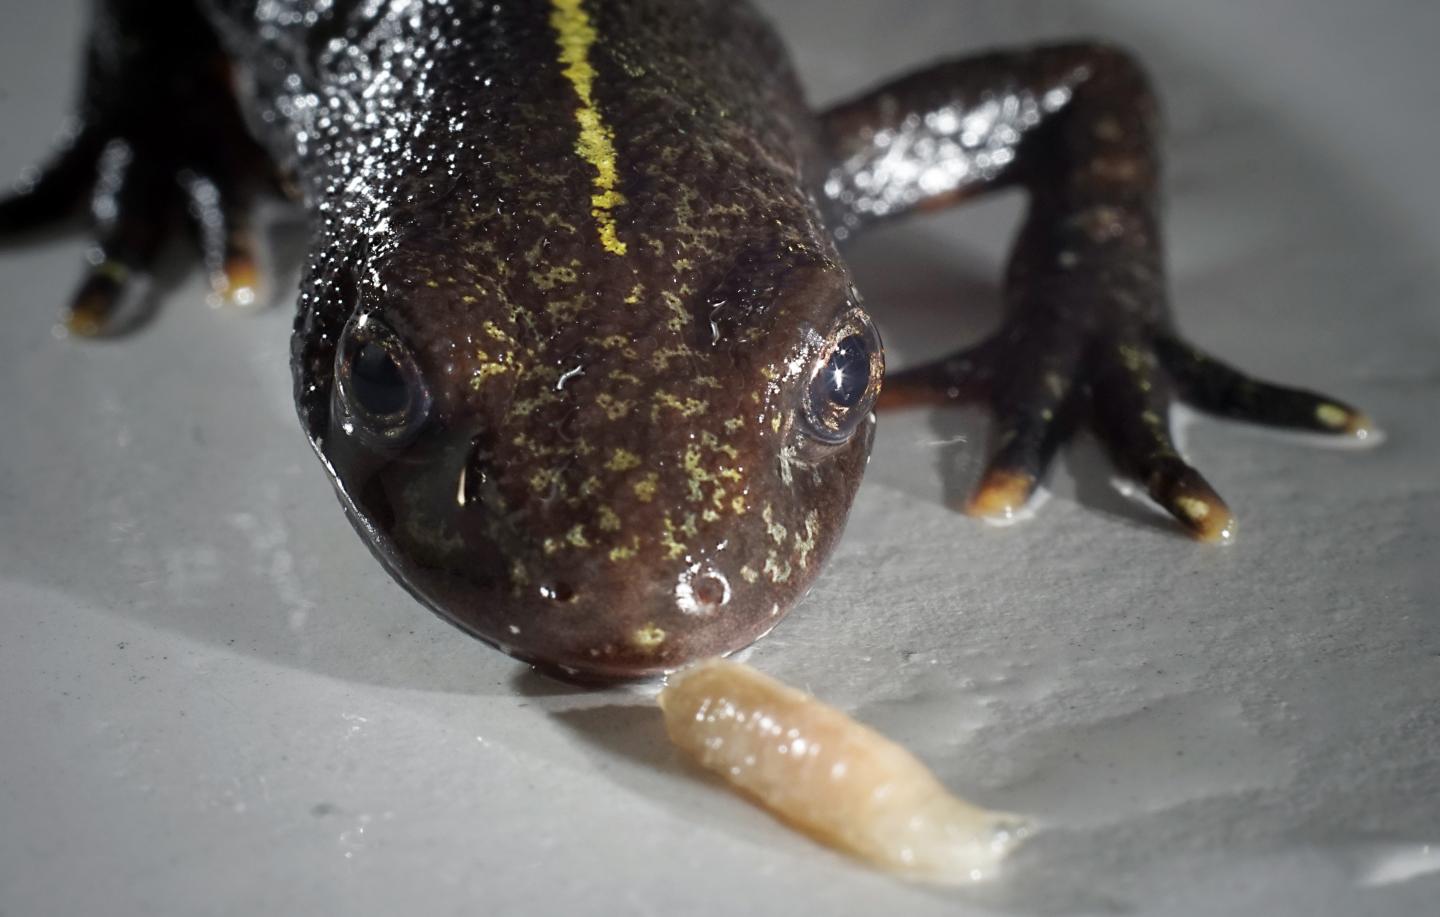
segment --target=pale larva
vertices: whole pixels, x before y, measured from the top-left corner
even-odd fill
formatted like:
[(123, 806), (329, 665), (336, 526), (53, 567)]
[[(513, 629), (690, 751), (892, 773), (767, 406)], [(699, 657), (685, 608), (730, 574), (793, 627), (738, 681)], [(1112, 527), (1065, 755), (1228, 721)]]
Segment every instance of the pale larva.
[(689, 754), (786, 821), (820, 841), (890, 871), (932, 881), (956, 883), (984, 879), (1027, 832), (1019, 817), (980, 808), (950, 794), (926, 767), (905, 749), (810, 696), (741, 664), (716, 659), (673, 674), (659, 698), (671, 739)]

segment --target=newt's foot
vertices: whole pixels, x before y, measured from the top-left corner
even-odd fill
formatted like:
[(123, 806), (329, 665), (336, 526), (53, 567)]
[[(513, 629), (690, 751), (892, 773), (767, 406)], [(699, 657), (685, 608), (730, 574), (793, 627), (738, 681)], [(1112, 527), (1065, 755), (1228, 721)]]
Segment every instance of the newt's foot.
[(125, 331), (146, 309), (153, 263), (181, 215), (206, 268), (214, 304), (253, 305), (258, 299), (259, 275), (249, 214), (254, 180), (268, 174), (268, 160), (245, 130), (218, 50), (197, 72), (149, 73), (120, 94), (93, 75), (87, 84), (83, 115), (48, 163), (22, 178), (8, 197), (0, 198), (0, 242), (37, 230), (68, 217), (88, 198), (94, 244), (87, 254), (84, 274), (62, 320), (62, 328), (74, 335), (92, 337)]
[(993, 519), (1011, 519), (1030, 501), (1059, 445), (1081, 424), (1090, 427), (1118, 469), (1144, 486), (1151, 497), (1199, 541), (1226, 543), (1234, 537), (1236, 517), (1204, 477), (1180, 456), (1169, 427), (1169, 408), (1179, 401), (1213, 414), (1264, 425), (1368, 442), (1377, 435), (1369, 419), (1355, 408), (1327, 396), (1259, 381), (1207, 355), (1170, 333), (1097, 336), (1088, 341), (1077, 330), (1052, 326), (1042, 331), (1006, 329), (976, 347), (888, 377), (880, 406), (898, 407), (986, 398), (994, 411), (992, 455), (978, 485), (963, 508), (972, 515)]

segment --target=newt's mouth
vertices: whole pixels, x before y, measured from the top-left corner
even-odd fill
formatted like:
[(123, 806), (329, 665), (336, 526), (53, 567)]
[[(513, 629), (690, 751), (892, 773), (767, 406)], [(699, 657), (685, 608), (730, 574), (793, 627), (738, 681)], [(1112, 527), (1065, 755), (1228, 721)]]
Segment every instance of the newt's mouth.
[[(335, 428), (321, 449), (353, 524), (395, 579), (439, 615), (496, 648), (572, 680), (636, 679), (661, 674), (697, 658), (730, 654), (770, 631), (808, 588), (833, 543), (858, 478), (874, 422), (828, 464), (804, 473), (775, 461), (769, 478), (753, 477), (746, 491), (757, 505), (707, 526), (687, 517), (676, 527), (676, 506), (684, 506), (690, 480), (680, 462), (655, 459), (655, 465), (672, 470), (670, 479), (640, 466), (625, 469), (614, 488), (583, 499), (563, 481), (544, 493), (535, 492), (522, 464), (507, 460), (493, 436), (435, 426), (395, 454), (383, 455)], [(655, 500), (620, 502), (638, 483), (655, 487)], [(589, 465), (577, 462), (573, 476), (582, 484), (595, 478)], [(821, 519), (822, 494), (836, 500)]]
[(503, 476), (484, 464), (489, 452), (481, 436), (449, 435), (439, 431), (414, 443), (404, 454), (381, 460), (369, 451), (348, 449), (343, 437), (330, 439), (324, 456), (351, 521), (395, 579), (441, 616), (502, 651), (571, 679), (607, 680), (641, 678), (669, 671), (693, 658), (731, 653), (766, 633), (791, 602), (790, 597), (773, 595), (766, 582), (747, 582), (741, 568), (751, 570), (738, 549), (743, 537), (721, 540), (686, 557), (657, 558), (641, 540), (601, 539), (598, 521), (571, 507), (563, 528), (554, 521), (561, 502), (540, 500), (514, 506), (502, 493)]

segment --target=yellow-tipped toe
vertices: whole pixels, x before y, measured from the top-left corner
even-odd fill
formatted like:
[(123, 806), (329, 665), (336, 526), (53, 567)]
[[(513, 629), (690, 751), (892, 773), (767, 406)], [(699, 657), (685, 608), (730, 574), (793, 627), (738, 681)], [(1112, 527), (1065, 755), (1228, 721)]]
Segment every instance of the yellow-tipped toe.
[(1371, 419), (1362, 412), (1336, 403), (1322, 403), (1315, 410), (1315, 417), (1318, 422), (1335, 433), (1349, 436), (1358, 441), (1365, 441), (1378, 438), (1379, 432)]
[(1236, 519), (1223, 501), (1215, 494), (1186, 493), (1171, 497), (1166, 507), (1191, 533), (1199, 541), (1217, 544), (1228, 544), (1232, 542), (1236, 532)]

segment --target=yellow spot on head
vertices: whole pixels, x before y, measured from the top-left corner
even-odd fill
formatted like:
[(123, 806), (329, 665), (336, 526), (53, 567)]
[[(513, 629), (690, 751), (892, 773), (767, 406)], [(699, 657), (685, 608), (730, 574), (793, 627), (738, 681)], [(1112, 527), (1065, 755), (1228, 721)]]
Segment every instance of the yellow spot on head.
[(651, 364), (654, 369), (664, 371), (671, 361), (680, 358), (694, 358), (694, 351), (683, 342), (677, 345), (660, 348), (653, 353), (651, 360)]
[(681, 532), (690, 537), (695, 537), (698, 533), (698, 527), (696, 523), (696, 517), (694, 513), (686, 513), (680, 527)]
[(620, 420), (628, 414), (632, 405), (632, 401), (616, 398), (608, 392), (601, 392), (596, 397), (596, 402), (611, 420)]
[(791, 563), (787, 560), (782, 563), (773, 549), (768, 554), (763, 570), (774, 583), (784, 583), (790, 578), (792, 571)]
[(618, 516), (610, 506), (601, 506), (598, 511), (598, 526), (601, 531), (611, 532), (620, 530), (621, 526), (621, 522)]
[(661, 544), (666, 550), (666, 558), (671, 559), (676, 559), (685, 555), (687, 546), (675, 538), (675, 527), (671, 517), (667, 514), (662, 521), (664, 529), (659, 539)]
[(668, 392), (661, 391), (654, 394), (653, 399), (655, 406), (652, 410), (652, 417), (657, 416), (660, 408), (667, 407), (678, 411), (683, 417), (688, 418), (705, 413), (709, 407), (709, 402), (691, 397), (680, 399)]
[(635, 631), (632, 636), (633, 643), (639, 648), (645, 651), (655, 651), (666, 639), (666, 632), (653, 623), (649, 623)]
[(633, 490), (640, 502), (649, 503), (654, 499), (658, 484), (658, 473), (650, 472), (633, 486)]
[(513, 355), (507, 351), (493, 357), (485, 351), (476, 349), (476, 355), (480, 363), (478, 370), (471, 380), (471, 387), (479, 390), (489, 378), (511, 371), (514, 365)]
[(552, 9), (550, 23), (556, 34), (560, 62), (564, 65), (563, 73), (571, 83), (579, 102), (574, 115), (580, 129), (575, 151), (597, 171), (592, 183), (591, 214), (596, 222), (602, 246), (614, 255), (625, 255), (627, 250), (625, 243), (619, 240), (612, 210), (626, 202), (624, 196), (617, 191), (618, 175), (612, 131), (604, 122), (594, 102), (592, 90), (596, 74), (588, 55), (598, 35), (580, 0), (551, 0)]
[(639, 457), (625, 449), (616, 449), (605, 466), (608, 470), (620, 472), (636, 467), (641, 463)]
[(762, 513), (762, 519), (771, 538), (779, 545), (783, 545), (787, 537), (788, 532), (784, 525), (775, 521), (772, 505), (767, 503), (764, 507)]
[(512, 563), (511, 570), (511, 579), (517, 585), (524, 585), (530, 583), (530, 576), (527, 568), (522, 562), (517, 560)]

